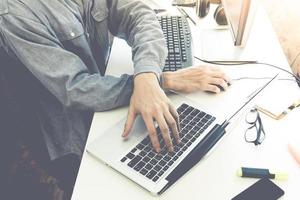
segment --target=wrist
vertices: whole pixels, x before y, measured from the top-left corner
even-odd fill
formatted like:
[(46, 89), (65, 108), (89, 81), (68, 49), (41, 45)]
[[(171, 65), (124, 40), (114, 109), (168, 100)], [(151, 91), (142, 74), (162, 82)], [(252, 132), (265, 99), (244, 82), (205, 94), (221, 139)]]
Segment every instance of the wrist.
[(137, 74), (134, 78), (134, 85), (139, 83), (140, 82), (144, 83), (148, 82), (157, 83), (159, 86), (159, 78), (155, 73), (151, 72), (142, 72), (144, 73)]
[(173, 73), (171, 72), (163, 72), (161, 76), (161, 85), (164, 90), (172, 90), (173, 88), (173, 83), (172, 79)]

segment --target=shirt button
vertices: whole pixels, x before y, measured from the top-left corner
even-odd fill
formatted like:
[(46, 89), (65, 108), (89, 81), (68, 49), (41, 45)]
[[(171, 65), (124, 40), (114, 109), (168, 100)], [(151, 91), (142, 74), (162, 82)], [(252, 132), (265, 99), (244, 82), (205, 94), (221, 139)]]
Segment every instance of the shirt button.
[(73, 32), (72, 32), (69, 34), (73, 37), (75, 37), (75, 33)]

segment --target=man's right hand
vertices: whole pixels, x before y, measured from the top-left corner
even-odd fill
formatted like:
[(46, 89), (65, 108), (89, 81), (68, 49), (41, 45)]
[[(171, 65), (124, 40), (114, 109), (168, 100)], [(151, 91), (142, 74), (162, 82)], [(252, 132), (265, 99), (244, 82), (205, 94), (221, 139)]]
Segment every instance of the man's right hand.
[[(134, 90), (131, 99), (127, 119), (122, 136), (126, 138), (129, 134), (134, 122), (137, 115), (141, 114), (147, 128), (153, 146), (156, 152), (160, 152), (161, 148), (154, 123), (156, 121), (160, 129), (165, 143), (168, 149), (171, 153), (173, 150), (173, 146), (171, 137), (170, 132), (172, 133), (177, 143), (181, 142), (180, 141), (179, 134), (179, 118), (177, 112), (164, 92), (161, 88), (157, 79), (156, 75), (153, 73), (143, 73), (136, 76), (134, 80)], [(171, 130), (169, 132), (169, 127)]]

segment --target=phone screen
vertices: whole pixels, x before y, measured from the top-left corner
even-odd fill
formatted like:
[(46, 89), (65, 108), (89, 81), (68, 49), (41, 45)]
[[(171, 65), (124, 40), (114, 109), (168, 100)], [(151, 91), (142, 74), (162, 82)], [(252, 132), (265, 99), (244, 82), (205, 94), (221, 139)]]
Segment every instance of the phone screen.
[(242, 192), (232, 199), (233, 200), (276, 200), (283, 195), (284, 195), (284, 191), (267, 178), (263, 178), (258, 181)]

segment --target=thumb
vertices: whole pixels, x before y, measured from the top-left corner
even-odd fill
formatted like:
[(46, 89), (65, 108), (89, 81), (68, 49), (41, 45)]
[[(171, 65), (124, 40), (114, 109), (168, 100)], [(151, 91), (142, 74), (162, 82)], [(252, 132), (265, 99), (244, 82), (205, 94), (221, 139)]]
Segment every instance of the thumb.
[(130, 106), (128, 113), (126, 122), (124, 127), (124, 131), (122, 135), (122, 137), (126, 138), (129, 134), (130, 132), (136, 117), (136, 114), (134, 110), (133, 106)]

